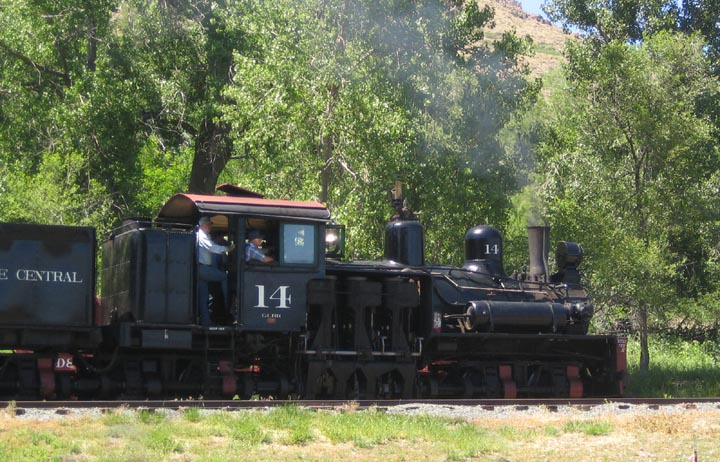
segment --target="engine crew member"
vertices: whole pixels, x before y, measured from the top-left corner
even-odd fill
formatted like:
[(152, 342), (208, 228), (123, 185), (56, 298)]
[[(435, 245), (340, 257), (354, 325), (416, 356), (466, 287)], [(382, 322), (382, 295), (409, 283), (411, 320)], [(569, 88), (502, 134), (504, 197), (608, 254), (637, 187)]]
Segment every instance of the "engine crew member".
[(209, 293), (208, 282), (220, 282), (225, 300), (228, 300), (227, 277), (226, 272), (213, 264), (213, 254), (224, 254), (234, 249), (234, 244), (227, 245), (222, 245), (214, 242), (210, 235), (212, 223), (208, 217), (201, 217), (198, 223), (198, 230), (196, 236), (198, 264), (198, 295), (200, 324), (204, 326), (210, 326), (209, 303)]
[(245, 261), (248, 262), (257, 261), (265, 263), (274, 262), (273, 258), (265, 254), (260, 248), (264, 237), (260, 231), (254, 230), (248, 231), (248, 242), (245, 247)]

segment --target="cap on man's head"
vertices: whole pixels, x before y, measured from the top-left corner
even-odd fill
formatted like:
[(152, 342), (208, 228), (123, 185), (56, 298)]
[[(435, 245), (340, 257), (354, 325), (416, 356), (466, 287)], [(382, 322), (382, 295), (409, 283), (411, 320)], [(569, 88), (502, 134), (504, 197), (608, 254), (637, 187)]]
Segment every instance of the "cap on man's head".
[(257, 239), (261, 239), (264, 237), (262, 233), (260, 231), (256, 230), (250, 230), (248, 233), (248, 240), (252, 241), (253, 240)]
[(204, 216), (202, 217), (201, 217), (198, 223), (199, 226), (202, 226), (206, 224), (211, 224), (211, 220), (208, 217)]

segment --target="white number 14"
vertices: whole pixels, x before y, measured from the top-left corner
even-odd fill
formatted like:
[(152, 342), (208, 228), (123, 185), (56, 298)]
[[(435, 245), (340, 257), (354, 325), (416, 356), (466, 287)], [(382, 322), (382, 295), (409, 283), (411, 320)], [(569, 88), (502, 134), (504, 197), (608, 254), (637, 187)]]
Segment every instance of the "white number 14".
[(253, 307), (258, 308), (271, 308), (268, 304), (267, 306), (268, 300), (278, 302), (278, 304), (271, 307), (274, 308), (290, 308), (291, 300), (291, 295), (289, 292), (290, 286), (279, 286), (266, 301), (265, 292), (265, 285), (256, 285), (257, 291), (257, 304)]

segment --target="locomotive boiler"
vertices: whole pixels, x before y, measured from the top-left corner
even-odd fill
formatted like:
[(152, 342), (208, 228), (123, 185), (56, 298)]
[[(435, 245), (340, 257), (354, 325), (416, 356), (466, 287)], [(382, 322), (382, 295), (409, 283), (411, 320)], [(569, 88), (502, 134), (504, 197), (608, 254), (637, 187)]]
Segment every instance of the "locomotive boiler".
[[(96, 238), (93, 228), (3, 223), (0, 227), (0, 399), (260, 398), (307, 399), (499, 398), (616, 396), (622, 394), (626, 375), (625, 340), (611, 335), (587, 335), (593, 309), (579, 274), (583, 248), (574, 242), (559, 242), (555, 253), (557, 273), (548, 273), (549, 229), (533, 228), (529, 231), (530, 272), (508, 276), (503, 267), (503, 243), (500, 231), (490, 226), (476, 226), (465, 234), (466, 261), (461, 267), (427, 264), (424, 257), (424, 229), (404, 204), (399, 184), (394, 195), (395, 214), (385, 229), (384, 257), (378, 261), (347, 261), (343, 260), (344, 228), (332, 222), (328, 209), (320, 203), (269, 199), (235, 186), (223, 185), (219, 195), (177, 194), (169, 199), (154, 219), (128, 219), (102, 242), (101, 268), (96, 271)], [(215, 324), (206, 326), (199, 324), (196, 225), (202, 216), (211, 219), (213, 238), (238, 248), (217, 262), (227, 273), (227, 291), (211, 285), (208, 299)], [(272, 254), (274, 262), (265, 265), (246, 261), (242, 251), (251, 230), (264, 234), (263, 250)], [(96, 297), (96, 272), (102, 286)]]

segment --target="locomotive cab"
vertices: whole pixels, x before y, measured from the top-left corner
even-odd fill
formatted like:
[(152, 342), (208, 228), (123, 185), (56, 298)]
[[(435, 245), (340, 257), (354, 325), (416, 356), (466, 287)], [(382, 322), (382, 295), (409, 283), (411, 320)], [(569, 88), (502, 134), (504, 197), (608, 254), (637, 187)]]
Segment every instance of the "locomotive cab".
[[(231, 311), (236, 317), (239, 328), (260, 331), (267, 330), (278, 331), (299, 331), (305, 322), (306, 288), (310, 280), (322, 276), (324, 272), (324, 250), (321, 238), (324, 234), (324, 224), (319, 222), (296, 220), (238, 216), (238, 245), (233, 257), (239, 270), (231, 275), (235, 292), (231, 297)], [(248, 234), (258, 229), (263, 235), (262, 251), (273, 260), (265, 262), (246, 258), (245, 249), (250, 244)]]
[[(177, 222), (193, 226), (202, 216), (210, 218), (212, 225), (212, 233), (235, 245), (235, 250), (228, 255), (226, 263), (227, 279), (227, 316), (215, 320), (217, 324), (231, 325), (240, 330), (298, 332), (305, 323), (306, 288), (309, 281), (324, 274), (325, 234), (325, 225), (329, 219), (329, 211), (320, 203), (279, 200), (268, 200), (260, 197), (178, 194), (169, 199), (156, 218), (158, 222)], [(245, 259), (245, 248), (250, 243), (250, 232), (259, 232), (262, 236), (261, 250), (273, 261), (263, 262)], [(214, 293), (219, 294), (216, 287)]]

